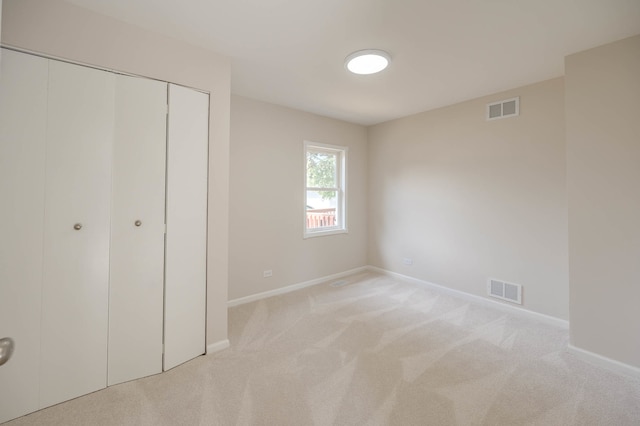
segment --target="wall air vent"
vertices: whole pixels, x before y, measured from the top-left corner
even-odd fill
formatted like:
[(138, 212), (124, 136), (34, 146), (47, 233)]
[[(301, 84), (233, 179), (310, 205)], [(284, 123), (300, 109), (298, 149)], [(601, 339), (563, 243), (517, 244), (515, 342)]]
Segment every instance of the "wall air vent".
[(488, 279), (488, 295), (492, 297), (518, 304), (522, 304), (522, 285), (510, 283), (493, 279)]
[(509, 99), (500, 101), (487, 104), (486, 107), (486, 120), (488, 121), (498, 119), (511, 117), (519, 115), (519, 97)]

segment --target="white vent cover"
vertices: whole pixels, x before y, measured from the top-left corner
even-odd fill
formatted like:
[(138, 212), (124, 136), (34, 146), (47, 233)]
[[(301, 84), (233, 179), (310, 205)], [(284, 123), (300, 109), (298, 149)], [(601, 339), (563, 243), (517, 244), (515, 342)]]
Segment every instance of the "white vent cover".
[(487, 104), (486, 109), (486, 120), (488, 121), (498, 119), (511, 117), (519, 115), (519, 97), (514, 98)]
[(488, 284), (488, 292), (489, 296), (493, 297), (514, 303), (522, 304), (522, 285), (510, 283), (493, 279), (489, 279)]

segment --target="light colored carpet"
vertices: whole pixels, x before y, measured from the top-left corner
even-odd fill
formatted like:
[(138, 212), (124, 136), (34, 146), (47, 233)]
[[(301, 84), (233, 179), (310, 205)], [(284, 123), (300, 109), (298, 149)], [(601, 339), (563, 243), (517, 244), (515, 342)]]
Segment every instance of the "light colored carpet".
[(583, 362), (566, 353), (567, 331), (464, 301), (435, 291), (370, 272), (346, 278), (348, 283), (340, 288), (325, 284), (233, 308), (229, 310), (231, 348), (215, 355), (200, 357), (166, 373), (109, 388), (9, 422), (6, 426), (36, 425), (455, 425), (640, 425), (640, 381), (616, 375)]

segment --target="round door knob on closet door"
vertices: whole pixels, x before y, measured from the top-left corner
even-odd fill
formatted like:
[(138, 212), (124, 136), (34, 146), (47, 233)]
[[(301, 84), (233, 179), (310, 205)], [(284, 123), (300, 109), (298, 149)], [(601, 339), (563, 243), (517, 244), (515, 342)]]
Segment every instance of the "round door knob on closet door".
[(74, 229), (75, 230), (81, 230), (82, 228), (82, 224), (80, 223), (76, 223), (76, 225), (75, 223), (73, 227)]
[(134, 223), (134, 224), (136, 227), (140, 227), (142, 224), (143, 223), (139, 220), (136, 220)]

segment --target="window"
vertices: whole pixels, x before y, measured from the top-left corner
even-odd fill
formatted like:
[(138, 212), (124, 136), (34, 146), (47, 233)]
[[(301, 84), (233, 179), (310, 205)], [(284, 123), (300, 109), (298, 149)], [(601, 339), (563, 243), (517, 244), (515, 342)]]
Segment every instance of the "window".
[(346, 158), (347, 148), (338, 146), (321, 144), (305, 141), (304, 147), (305, 177), (304, 210), (304, 238), (309, 237), (347, 232), (346, 221)]

